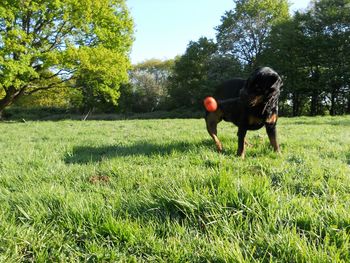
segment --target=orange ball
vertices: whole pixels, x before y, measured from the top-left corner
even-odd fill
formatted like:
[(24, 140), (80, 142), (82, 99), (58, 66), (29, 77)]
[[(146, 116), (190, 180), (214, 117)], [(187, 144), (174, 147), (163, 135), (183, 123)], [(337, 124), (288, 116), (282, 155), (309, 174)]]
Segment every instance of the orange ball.
[(206, 97), (204, 100), (204, 105), (207, 111), (211, 112), (216, 111), (217, 107), (217, 103), (216, 100), (212, 97)]

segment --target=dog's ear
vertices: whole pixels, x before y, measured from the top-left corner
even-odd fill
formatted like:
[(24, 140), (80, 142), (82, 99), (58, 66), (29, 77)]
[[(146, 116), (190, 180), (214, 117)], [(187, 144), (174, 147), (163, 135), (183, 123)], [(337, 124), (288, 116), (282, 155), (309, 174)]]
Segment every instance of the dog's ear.
[(271, 87), (271, 89), (276, 90), (280, 90), (283, 85), (283, 81), (282, 80), (278, 74), (277, 74), (273, 77), (276, 79), (274, 83)]
[(245, 92), (247, 92), (255, 90), (257, 86), (258, 80), (258, 75), (254, 73), (247, 79), (244, 89), (247, 91)]

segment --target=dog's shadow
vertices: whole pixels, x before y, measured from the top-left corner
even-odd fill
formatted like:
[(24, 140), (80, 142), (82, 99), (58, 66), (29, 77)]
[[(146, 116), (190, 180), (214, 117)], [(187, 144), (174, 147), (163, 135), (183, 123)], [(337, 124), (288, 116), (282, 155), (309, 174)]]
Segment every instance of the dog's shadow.
[(143, 156), (147, 157), (158, 156), (166, 156), (174, 153), (172, 152), (181, 153), (197, 151), (199, 147), (211, 147), (213, 146), (211, 141), (207, 140), (202, 142), (194, 143), (182, 142), (159, 144), (142, 141), (134, 143), (130, 145), (117, 145), (95, 146), (77, 146), (73, 148), (73, 151), (66, 154), (64, 159), (65, 163), (72, 164), (83, 164), (93, 162), (99, 162), (104, 159), (108, 159), (120, 157), (135, 156)]

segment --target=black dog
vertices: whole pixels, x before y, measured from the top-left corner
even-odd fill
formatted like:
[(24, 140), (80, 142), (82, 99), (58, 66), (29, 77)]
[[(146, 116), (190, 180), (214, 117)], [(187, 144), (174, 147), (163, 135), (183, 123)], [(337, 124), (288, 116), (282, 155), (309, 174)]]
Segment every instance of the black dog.
[(218, 107), (216, 111), (212, 112), (207, 111), (205, 119), (208, 132), (213, 139), (219, 152), (222, 152), (222, 145), (217, 136), (217, 125), (222, 119), (229, 122), (233, 122), (238, 128), (238, 146), (237, 155), (244, 158), (245, 152), (245, 137), (247, 130), (256, 130), (265, 125), (270, 142), (275, 151), (279, 152), (279, 146), (276, 137), (276, 125), (278, 113), (278, 98), (280, 93), (280, 89), (283, 84), (281, 78), (275, 71), (268, 67), (256, 69), (247, 80), (241, 79), (233, 79), (223, 83), (216, 90), (214, 97), (218, 103)]

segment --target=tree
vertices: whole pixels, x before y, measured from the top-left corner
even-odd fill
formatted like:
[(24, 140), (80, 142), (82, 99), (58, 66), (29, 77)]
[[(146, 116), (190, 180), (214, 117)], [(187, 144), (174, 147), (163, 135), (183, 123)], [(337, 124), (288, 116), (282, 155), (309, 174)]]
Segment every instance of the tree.
[(191, 41), (188, 45), (185, 54), (178, 59), (175, 63), (173, 76), (170, 78), (169, 93), (173, 105), (177, 107), (185, 106), (186, 107), (193, 107), (194, 105), (198, 105), (199, 100), (201, 100), (203, 96), (203, 88), (205, 91), (205, 82), (207, 81), (208, 77), (207, 73), (209, 68), (209, 62), (211, 58), (217, 50), (216, 44), (211, 40), (207, 39), (206, 37), (202, 37), (196, 42)]
[(330, 106), (329, 110), (331, 115), (345, 112), (346, 104), (346, 97), (350, 98), (350, 48), (350, 0), (320, 0), (314, 2), (313, 8), (308, 12), (311, 17), (311, 23), (320, 33), (320, 41), (322, 49), (320, 54), (320, 58), (323, 81), (328, 100), (330, 101)]
[[(303, 88), (304, 86), (300, 77), (302, 68), (300, 68), (304, 46), (304, 37), (298, 28), (298, 24), (293, 17), (273, 26), (270, 34), (267, 40), (266, 48), (261, 54), (260, 59), (267, 65), (273, 65), (275, 70), (277, 70), (281, 76), (283, 76), (284, 83), (282, 93), (281, 91), (280, 103), (282, 106), (279, 111), (284, 114), (296, 116), (301, 113), (302, 98)], [(288, 108), (289, 103), (281, 103), (281, 101), (291, 101), (291, 109)]]
[(235, 9), (226, 12), (224, 16), (221, 19), (221, 24), (216, 28), (217, 32), (217, 40), (220, 52), (224, 55), (230, 55), (239, 59), (243, 65), (247, 65), (249, 70), (256, 67), (258, 64), (257, 60), (260, 55), (266, 46), (266, 41), (273, 25), (280, 21), (288, 18), (289, 17), (287, 0), (235, 0)]
[(310, 115), (323, 114), (328, 110), (331, 115), (339, 113), (344, 113), (346, 110), (349, 91), (349, 67), (350, 53), (349, 49), (350, 33), (349, 27), (350, 23), (350, 0), (319, 0), (312, 3), (307, 11), (303, 13), (296, 13), (292, 19), (285, 21), (274, 26), (268, 39), (267, 46), (263, 53), (262, 57), (264, 62), (274, 65), (279, 72), (284, 76), (285, 83), (282, 94), (282, 100), (287, 99), (291, 100), (293, 109), (292, 114), (295, 116), (305, 112), (307, 108)]
[(207, 95), (213, 95), (213, 90), (215, 86), (224, 81), (237, 77), (244, 77), (243, 74), (242, 64), (234, 57), (230, 56), (224, 56), (217, 52), (209, 59), (208, 65), (208, 69), (207, 73), (208, 79), (207, 84), (209, 93)]
[[(118, 90), (119, 85), (127, 80), (127, 70), (129, 66), (128, 53), (132, 43), (133, 24), (125, 4), (125, 0), (59, 0), (55, 1), (47, 0), (2, 0), (0, 4), (0, 96), (0, 116), (4, 109), (22, 96), (41, 90), (49, 89), (68, 81), (81, 79), (85, 76), (89, 76), (88, 82), (84, 84), (93, 89), (97, 88), (105, 95), (107, 94), (115, 105), (119, 95)], [(47, 85), (49, 79), (58, 79)], [(84, 81), (79, 81), (82, 87)]]
[[(74, 89), (66, 83), (62, 83), (61, 85), (56, 88), (52, 88), (48, 90), (41, 90), (28, 95), (20, 97), (15, 103), (15, 105), (21, 108), (35, 108), (35, 107), (39, 108), (43, 107), (52, 108), (76, 109), (81, 107), (81, 102), (82, 98), (81, 93), (78, 89)], [(48, 81), (58, 82), (60, 81), (57, 76), (56, 78), (51, 79)], [(51, 85), (48, 82), (47, 85)]]
[(188, 46), (184, 55), (175, 61), (174, 71), (172, 76), (170, 78), (169, 88), (170, 104), (173, 108), (183, 107), (200, 109), (202, 106), (202, 101), (207, 95), (212, 95), (216, 86), (223, 81), (241, 75), (241, 64), (234, 57), (228, 56), (223, 56), (218, 53), (217, 44), (212, 40), (202, 37), (196, 42), (191, 41)]
[(163, 61), (155, 59), (150, 59), (133, 66), (132, 70), (130, 70), (129, 75), (130, 82), (128, 85), (124, 85), (121, 91), (120, 105), (117, 110), (124, 112), (128, 111), (137, 112), (149, 112), (166, 108), (165, 102), (168, 95), (167, 89), (168, 85), (168, 79), (172, 73), (174, 64), (174, 60), (167, 60)]

